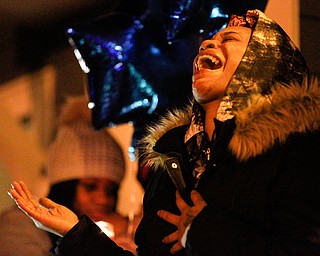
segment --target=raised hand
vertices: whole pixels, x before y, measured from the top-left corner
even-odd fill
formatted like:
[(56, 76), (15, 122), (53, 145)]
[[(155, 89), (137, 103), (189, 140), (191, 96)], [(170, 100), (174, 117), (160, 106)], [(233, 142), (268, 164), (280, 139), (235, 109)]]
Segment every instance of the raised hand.
[(170, 251), (173, 255), (185, 247), (182, 245), (182, 239), (185, 234), (186, 228), (191, 224), (194, 219), (202, 210), (207, 204), (202, 197), (198, 191), (194, 190), (191, 193), (191, 199), (194, 205), (190, 206), (184, 201), (178, 192), (176, 192), (176, 203), (182, 215), (176, 215), (164, 210), (158, 211), (158, 216), (170, 223), (177, 226), (177, 230), (164, 238), (163, 239), (163, 243), (169, 243), (176, 242), (172, 247)]
[(34, 221), (35, 225), (39, 228), (58, 235), (62, 236), (70, 230), (74, 225), (78, 223), (78, 218), (72, 211), (65, 207), (54, 202), (47, 198), (40, 198), (38, 202), (34, 197), (33, 197), (25, 183), (21, 181), (12, 181), (12, 188), (8, 190), (8, 193), (12, 199), (14, 199), (19, 208), (23, 211)]

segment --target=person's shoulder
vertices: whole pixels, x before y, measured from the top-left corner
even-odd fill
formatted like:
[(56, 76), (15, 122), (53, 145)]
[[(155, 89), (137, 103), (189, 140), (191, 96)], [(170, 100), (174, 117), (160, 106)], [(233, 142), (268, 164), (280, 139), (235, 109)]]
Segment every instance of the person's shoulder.
[(6, 219), (10, 219), (23, 218), (29, 219), (29, 217), (21, 210), (16, 206), (12, 206), (14, 207), (11, 207), (2, 211), (0, 215), (0, 220)]
[(37, 228), (32, 219), (16, 206), (14, 207), (13, 207), (3, 211), (0, 216), (0, 234), (6, 233), (11, 235), (28, 234), (29, 238), (42, 237), (48, 237), (47, 232)]
[(36, 228), (32, 220), (21, 210), (16, 206), (14, 206), (3, 211), (0, 216), (0, 230), (2, 226), (3, 227), (10, 228), (14, 229), (14, 227), (18, 227), (22, 229), (25, 229)]
[(51, 239), (47, 232), (42, 230), (38, 229), (30, 218), (21, 210), (16, 206), (12, 207), (14, 208), (9, 208), (3, 211), (0, 216), (0, 256), (9, 255), (14, 256), (23, 255), (27, 256), (28, 255), (47, 255), (52, 245)]

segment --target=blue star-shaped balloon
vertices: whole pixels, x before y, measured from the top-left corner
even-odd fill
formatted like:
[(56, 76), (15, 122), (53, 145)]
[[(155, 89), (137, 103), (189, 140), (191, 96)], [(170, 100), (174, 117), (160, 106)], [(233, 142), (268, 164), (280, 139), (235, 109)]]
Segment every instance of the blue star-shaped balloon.
[(78, 60), (83, 70), (88, 76), (89, 97), (93, 115), (93, 125), (98, 129), (106, 126), (110, 126), (131, 121), (135, 122), (135, 116), (144, 116), (152, 113), (157, 106), (158, 100), (158, 96), (154, 91), (152, 86), (138, 71), (132, 62), (136, 35), (143, 27), (139, 21), (127, 16), (123, 14), (113, 14), (98, 19), (91, 23), (82, 24), (68, 29), (67, 34), (69, 41), (74, 48)]
[(138, 140), (141, 136), (147, 122), (156, 118), (158, 114), (163, 114), (168, 108), (179, 107), (189, 102), (191, 94), (192, 63), (201, 41), (210, 37), (225, 26), (230, 13), (242, 14), (248, 9), (264, 9), (268, 0), (250, 1), (250, 3), (233, 0), (150, 0), (148, 7), (144, 13), (137, 18), (123, 13), (114, 13), (85, 23), (70, 27), (67, 31), (67, 35), (82, 68), (88, 77), (88, 88), (93, 116), (93, 124), (97, 129), (132, 121), (135, 125), (134, 140)]

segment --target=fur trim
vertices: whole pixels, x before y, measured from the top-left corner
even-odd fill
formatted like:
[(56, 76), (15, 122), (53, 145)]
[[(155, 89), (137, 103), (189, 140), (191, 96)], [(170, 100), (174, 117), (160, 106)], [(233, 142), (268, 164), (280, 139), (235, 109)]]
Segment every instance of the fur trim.
[(250, 157), (254, 157), (265, 152), (277, 142), (284, 143), (290, 134), (295, 133), (304, 133), (307, 131), (314, 131), (320, 128), (320, 87), (316, 78), (309, 83), (306, 79), (302, 85), (294, 83), (289, 86), (279, 84), (273, 89), (269, 97), (260, 96), (260, 98), (250, 100), (254, 103), (247, 108), (236, 114), (236, 128), (233, 136), (229, 144), (229, 148), (239, 161), (247, 161)]
[(164, 165), (165, 156), (164, 155), (154, 151), (153, 148), (155, 145), (157, 140), (161, 138), (166, 132), (176, 127), (188, 124), (190, 122), (192, 114), (192, 107), (191, 103), (183, 109), (175, 109), (171, 111), (167, 112), (167, 114), (163, 117), (160, 120), (157, 124), (151, 125), (147, 127), (147, 135), (141, 140), (140, 145), (141, 151), (143, 152), (141, 156), (143, 160), (142, 165), (153, 166), (157, 168)]
[[(310, 83), (307, 79), (301, 84), (293, 83), (289, 85), (279, 84), (273, 88), (271, 94), (265, 97), (260, 95), (256, 95), (251, 98), (247, 108), (235, 113), (236, 119), (236, 128), (229, 144), (229, 148), (233, 155), (240, 161), (245, 161), (252, 157), (262, 154), (272, 147), (276, 143), (284, 143), (290, 134), (295, 133), (304, 133), (307, 131), (314, 131), (320, 129), (320, 86), (318, 81), (315, 77)], [(157, 124), (148, 128), (148, 134), (142, 141), (143, 163), (152, 166), (157, 167), (164, 164), (165, 155), (153, 151), (153, 147), (158, 139), (169, 130), (175, 127), (187, 124), (191, 121), (192, 109), (191, 105), (182, 110), (175, 110), (169, 113)]]

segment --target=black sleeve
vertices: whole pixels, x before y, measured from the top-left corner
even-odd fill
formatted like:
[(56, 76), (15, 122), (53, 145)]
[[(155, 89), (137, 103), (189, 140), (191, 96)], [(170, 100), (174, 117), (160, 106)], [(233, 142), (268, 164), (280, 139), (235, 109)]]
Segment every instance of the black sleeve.
[(279, 185), (279, 196), (274, 207), (272, 206), (274, 213), (271, 217), (270, 226), (264, 228), (253, 225), (235, 213), (216, 208), (208, 202), (208, 206), (198, 215), (192, 224), (187, 236), (187, 248), (193, 252), (193, 255), (199, 255), (203, 256), (210, 255), (300, 255), (320, 255), (320, 149), (320, 141), (319, 137), (313, 136), (308, 139), (303, 138), (302, 137), (290, 144), (290, 149), (285, 156), (287, 156), (279, 167), (286, 175), (281, 175)]
[(109, 255), (126, 256), (130, 256), (134, 255), (131, 252), (124, 250), (120, 247), (101, 231), (99, 227), (89, 218), (85, 215), (80, 217), (79, 223), (72, 228), (61, 240), (57, 242), (57, 246), (51, 249), (50, 255), (63, 256), (71, 255), (84, 256), (96, 256)]
[[(146, 190), (144, 198), (144, 208), (143, 217), (136, 231), (135, 237), (135, 241), (138, 247), (137, 250), (139, 255), (162, 256), (171, 255), (170, 250), (173, 244), (166, 244), (162, 242), (162, 239), (176, 230), (175, 226), (158, 217), (157, 212), (158, 210), (163, 209), (176, 214), (179, 213), (175, 200), (175, 193), (176, 189), (172, 181), (165, 170), (157, 169), (154, 173)], [(184, 255), (183, 250), (174, 256), (179, 256)]]

